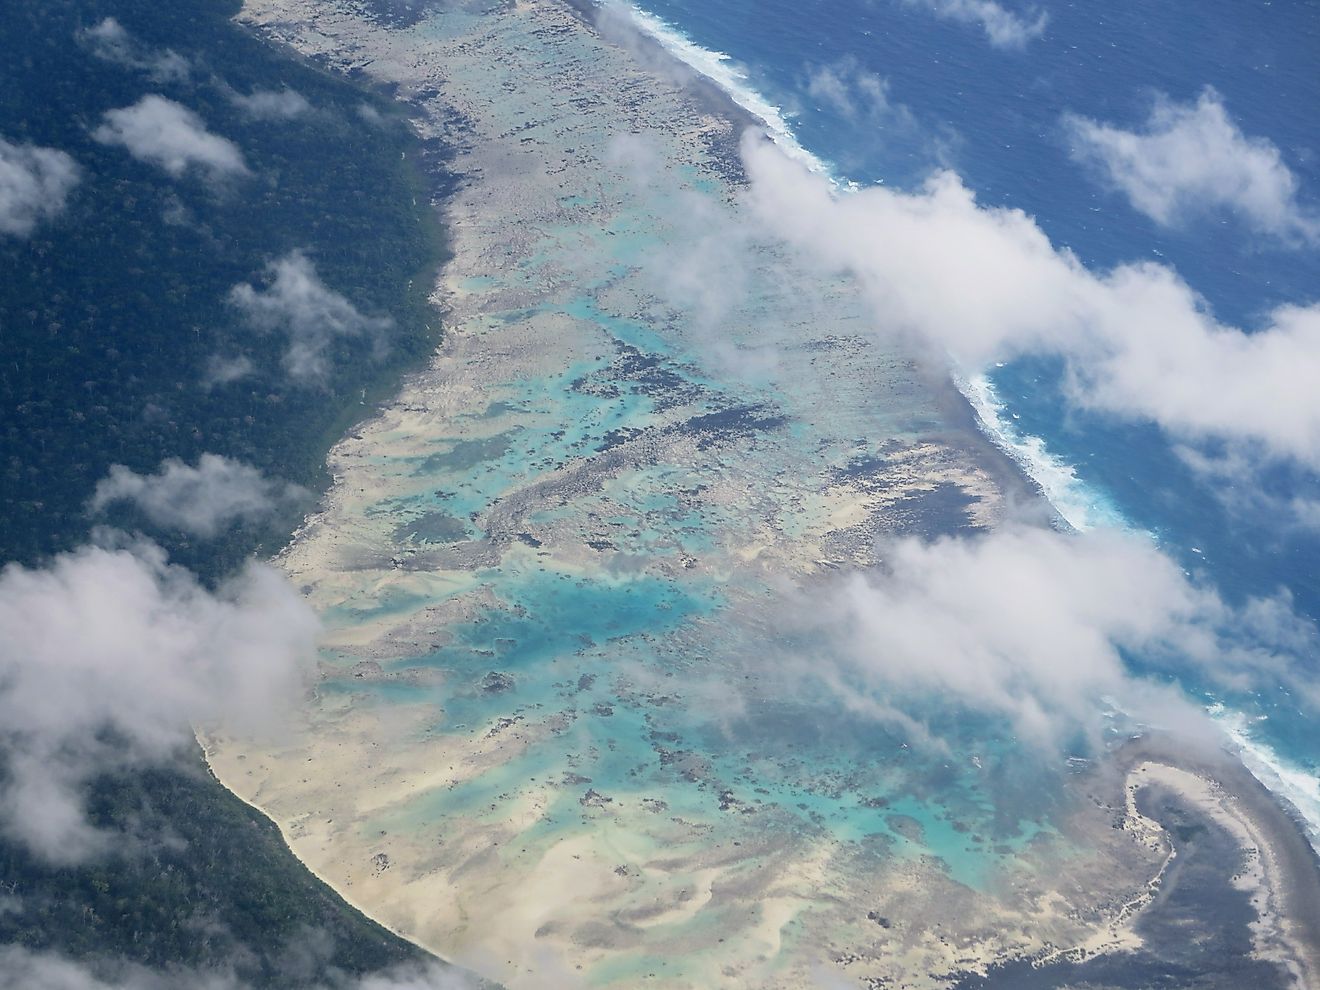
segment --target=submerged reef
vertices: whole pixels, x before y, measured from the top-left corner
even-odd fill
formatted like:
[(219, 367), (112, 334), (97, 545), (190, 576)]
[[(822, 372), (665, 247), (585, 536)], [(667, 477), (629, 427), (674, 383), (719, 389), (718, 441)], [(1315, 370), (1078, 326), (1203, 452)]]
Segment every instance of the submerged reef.
[(811, 609), (839, 575), (881, 564), (886, 539), (990, 529), (1039, 495), (983, 436), (944, 372), (876, 334), (854, 289), (751, 232), (733, 253), (721, 232), (741, 230), (737, 141), (745, 119), (645, 45), (610, 40), (579, 12), (552, 0), (400, 10), (348, 0), (249, 0), (243, 16), (260, 30), (331, 65), (388, 84), (426, 109), (427, 136), (463, 147), (452, 166), (464, 179), (447, 212), (454, 253), (437, 290), (451, 329), (429, 367), (330, 455), (336, 486), (278, 561), (326, 619), (328, 632), (317, 696), (280, 746), (227, 737), (208, 739), (208, 758), (225, 783), (272, 814), (306, 863), (387, 925), (503, 984), (803, 987), (838, 977), (866, 986), (949, 987), (1013, 958), (1045, 962), (1062, 948), (1097, 957), (1141, 942), (1133, 927), (1169, 857), (1160, 826), (1140, 827), (1121, 773), (1080, 774), (1021, 745), (999, 724), (962, 718), (931, 698), (931, 719), (948, 729), (946, 746), (918, 746), (917, 731), (850, 704), (844, 679), (828, 677), (830, 644), (794, 632), (793, 613)]

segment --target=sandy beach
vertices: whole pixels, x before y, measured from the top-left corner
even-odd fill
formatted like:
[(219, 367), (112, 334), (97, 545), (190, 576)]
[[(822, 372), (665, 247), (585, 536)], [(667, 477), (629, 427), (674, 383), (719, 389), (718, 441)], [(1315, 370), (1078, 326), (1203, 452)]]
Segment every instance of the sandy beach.
[[(330, 454), (336, 484), (278, 560), (326, 621), (321, 684), (279, 746), (215, 733), (204, 744), (219, 779), (277, 821), (295, 853), (355, 906), (438, 954), (512, 987), (611, 985), (802, 987), (841, 979), (867, 986), (947, 987), (1004, 959), (1099, 955), (1140, 944), (1132, 923), (1155, 896), (1172, 848), (1133, 803), (1144, 778), (1176, 791), (1262, 852), (1244, 878), (1261, 899), (1260, 949), (1309, 972), (1299, 924), (1315, 894), (1287, 887), (1299, 853), (1235, 778), (1216, 791), (1191, 768), (1148, 760), (1118, 781), (1070, 783), (1058, 768), (1065, 822), (1000, 815), (979, 764), (950, 768), (944, 757), (916, 757), (905, 741), (877, 731), (857, 752), (790, 738), (801, 720), (756, 686), (755, 650), (780, 605), (779, 586), (877, 564), (890, 537), (996, 526), (1035, 494), (1011, 463), (981, 437), (968, 406), (946, 377), (876, 336), (858, 299), (766, 244), (736, 255), (710, 232), (738, 225), (736, 138), (745, 120), (707, 85), (656, 67), (657, 51), (610, 42), (584, 24), (586, 8), (529, 0), (481, 11), (456, 8), (397, 27), (350, 0), (248, 0), (242, 18), (255, 29), (331, 66), (394, 88), (416, 111), (423, 136), (452, 145), (461, 188), (444, 206), (455, 252), (436, 291), (449, 330), (432, 364)], [(739, 290), (713, 299), (689, 268), (693, 257)], [(939, 804), (928, 780), (956, 780)]]

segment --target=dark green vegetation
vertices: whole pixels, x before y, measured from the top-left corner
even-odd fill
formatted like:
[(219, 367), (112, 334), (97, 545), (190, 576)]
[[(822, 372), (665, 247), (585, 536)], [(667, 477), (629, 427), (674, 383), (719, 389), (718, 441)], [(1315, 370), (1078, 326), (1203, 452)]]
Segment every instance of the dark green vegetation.
[[(425, 149), (391, 102), (288, 56), (230, 22), (239, 5), (231, 0), (84, 0), (54, 3), (18, 0), (0, 5), (0, 138), (61, 149), (76, 158), (84, 175), (64, 213), (26, 239), (0, 237), (0, 560), (32, 560), (83, 541), (88, 525), (85, 502), (112, 463), (151, 473), (166, 456), (193, 462), (203, 452), (229, 455), (317, 491), (324, 487), (323, 451), (396, 382), (403, 368), (434, 348), (439, 323), (426, 298), (443, 248), (423, 169), (443, 169), (434, 149)], [(236, 283), (261, 283), (267, 263), (297, 249), (306, 250), (324, 282), (368, 316), (393, 318), (382, 349), (368, 336), (336, 340), (325, 382), (291, 382), (281, 366), (287, 335), (253, 329), (227, 298)], [(91, 137), (106, 111), (127, 106), (154, 92), (198, 113), (210, 131), (238, 144), (252, 174), (219, 183), (194, 169), (177, 179)], [(76, 36), (111, 15), (152, 53), (171, 50), (191, 62), (185, 79), (167, 79), (95, 57)], [(157, 534), (181, 561), (210, 574), (288, 534), (288, 517), (262, 532), (237, 533), (218, 547), (193, 548), (177, 534)], [(255, 120), (232, 101), (233, 95), (289, 88), (302, 95), (312, 110), (290, 120)], [(208, 361), (247, 355), (256, 374), (206, 389)]]
[(132, 778), (102, 777), (89, 794), (90, 819), (99, 826), (118, 830), (131, 821), (136, 836), (122, 851), (77, 868), (51, 868), (11, 843), (0, 843), (0, 873), (4, 895), (18, 898), (22, 910), (0, 912), (0, 942), (97, 961), (126, 958), (154, 969), (182, 968), (229, 972), (253, 986), (291, 987), (318, 984), (334, 969), (348, 973), (372, 972), (422, 957), (422, 953), (350, 909), (288, 852), (275, 826), (217, 783), (203, 765), (143, 772)]
[[(425, 298), (443, 254), (442, 233), (429, 197), (444, 166), (438, 150), (420, 143), (393, 102), (280, 51), (231, 23), (234, 0), (13, 0), (0, 4), (0, 139), (61, 149), (76, 158), (83, 175), (64, 212), (26, 238), (0, 237), (0, 560), (37, 564), (46, 556), (84, 542), (92, 522), (86, 502), (112, 463), (150, 474), (169, 456), (193, 463), (203, 451), (228, 455), (316, 491), (324, 488), (324, 451), (436, 345), (439, 319)], [(372, 971), (423, 955), (350, 908), (294, 860), (273, 825), (213, 781), (195, 750), (173, 768), (96, 780), (88, 797), (96, 824), (124, 836), (113, 855), (78, 868), (51, 868), (8, 840), (0, 840), (0, 942), (94, 960), (124, 960), (152, 967), (229, 968), (255, 986), (319, 986), (329, 975)], [(392, 319), (382, 347), (367, 337), (338, 339), (323, 382), (292, 382), (281, 367), (287, 335), (253, 329), (226, 299), (236, 283), (262, 284), (266, 264), (296, 249), (307, 252), (325, 283), (368, 316)], [(181, 103), (241, 149), (251, 174), (219, 184), (195, 170), (176, 178), (91, 137), (106, 110), (126, 107), (152, 92)], [(153, 531), (177, 559), (212, 580), (287, 536), (292, 519), (284, 518), (205, 542)], [(77, 33), (112, 16), (151, 54), (171, 50), (189, 61), (187, 76), (169, 79), (94, 57)], [(287, 121), (245, 116), (231, 96), (288, 87), (305, 97), (312, 110)], [(240, 380), (205, 388), (208, 361), (246, 355), (255, 372)]]

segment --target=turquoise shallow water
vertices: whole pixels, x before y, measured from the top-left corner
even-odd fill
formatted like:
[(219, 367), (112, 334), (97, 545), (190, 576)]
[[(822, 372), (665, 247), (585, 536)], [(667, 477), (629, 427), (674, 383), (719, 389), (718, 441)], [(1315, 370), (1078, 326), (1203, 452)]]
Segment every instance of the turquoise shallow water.
[[(1320, 199), (1320, 128), (1310, 110), (1320, 98), (1314, 55), (1320, 48), (1320, 15), (1312, 2), (1239, 5), (1228, 0), (1153, 5), (1129, 0), (1098, 6), (1065, 2), (1000, 5), (1028, 23), (1038, 12), (1047, 18), (1041, 33), (1021, 47), (993, 47), (978, 24), (934, 16), (927, 4), (770, 0), (650, 0), (637, 4), (704, 49), (726, 53), (742, 68), (744, 84), (784, 110), (796, 139), (845, 179), (914, 189), (935, 166), (952, 167), (982, 203), (1023, 209), (1059, 245), (1065, 245), (1095, 271), (1146, 259), (1173, 267), (1221, 321), (1252, 333), (1280, 305), (1312, 306), (1320, 297), (1315, 280), (1320, 246), (1313, 238), (1270, 238), (1226, 210), (1208, 209), (1163, 226), (1136, 210), (1124, 195), (1073, 158), (1064, 116), (1072, 113), (1128, 131), (1142, 131), (1158, 96), (1186, 105), (1211, 87), (1242, 134), (1275, 148), (1295, 187), (1297, 212), (1314, 218)], [(1024, 359), (991, 372), (1003, 405), (998, 414), (1022, 437), (1040, 438), (1056, 465), (1033, 464), (1043, 473), (1063, 463), (1076, 472), (1071, 499), (1092, 518), (1154, 534), (1163, 549), (1233, 602), (1282, 593), (1305, 619), (1320, 621), (1320, 530), (1289, 514), (1289, 503), (1316, 499), (1320, 477), (1298, 464), (1254, 463), (1246, 479), (1197, 475), (1179, 453), (1184, 441), (1152, 426), (1082, 409), (1065, 398), (1063, 370), (1055, 360)], [(1260, 762), (1264, 780), (1303, 811), (1320, 837), (1320, 736), (1313, 731), (1313, 713), (1282, 689), (1224, 694), (1188, 678), (1187, 688), (1245, 714), (1260, 759), (1287, 769), (1291, 783)], [(864, 92), (854, 92), (855, 111), (809, 90), (811, 77), (825, 68), (852, 83), (869, 78), (883, 89), (886, 109), (869, 119)], [(1295, 658), (1305, 678), (1317, 675), (1318, 638), (1312, 634)], [(1225, 451), (1211, 442), (1204, 451), (1215, 457)]]
[[(365, 824), (364, 828), (405, 828), (447, 820), (480, 820), (487, 812), (501, 818), (512, 795), (540, 779), (566, 783), (539, 822), (519, 835), (520, 843), (548, 842), (581, 818), (581, 799), (588, 788), (611, 802), (621, 793), (663, 803), (668, 814), (707, 820), (716, 807), (753, 828), (855, 843), (894, 857), (934, 855), (956, 881), (980, 889), (1001, 857), (1011, 857), (1048, 824), (1049, 805), (1027, 806), (1010, 782), (1033, 774), (1010, 744), (968, 732), (980, 767), (952, 754), (932, 761), (871, 721), (838, 716), (832, 695), (777, 697), (771, 676), (751, 703), (728, 694), (736, 710), (721, 714), (709, 696), (709, 684), (756, 677), (757, 648), (772, 663), (773, 646), (745, 642), (720, 627), (730, 620), (718, 586), (706, 581), (677, 583), (643, 575), (611, 579), (587, 578), (529, 558), (524, 566), (474, 573), (473, 579), (492, 590), (499, 604), (448, 632), (447, 645), (424, 656), (400, 658), (386, 665), (387, 673), (410, 675), (429, 668), (444, 672), (444, 702), (433, 729), (440, 733), (485, 735), (501, 725), (562, 713), (572, 727), (469, 780)], [(433, 684), (386, 680), (369, 686), (382, 703), (422, 704), (435, 696)], [(349, 675), (322, 688), (361, 695), (364, 688)], [(392, 598), (377, 603), (380, 610), (416, 608), (418, 599)]]
[[(562, 715), (569, 727), (465, 783), (441, 790), (362, 827), (394, 829), (502, 815), (513, 794), (548, 778), (568, 783), (520, 842), (549, 842), (580, 821), (584, 794), (645, 796), (673, 815), (707, 821), (719, 809), (730, 840), (744, 829), (857, 843), (885, 857), (936, 856), (953, 879), (979, 889), (1002, 858), (1011, 857), (1048, 824), (1049, 803), (1031, 803), (1010, 781), (1033, 773), (1010, 742), (968, 727), (966, 754), (923, 754), (868, 719), (839, 714), (836, 696), (820, 687), (786, 697), (772, 668), (786, 655), (810, 654), (811, 643), (786, 644), (747, 629), (725, 591), (746, 600), (745, 580), (648, 573), (658, 559), (708, 550), (722, 528), (680, 497), (685, 472), (658, 466), (607, 486), (599, 521), (615, 546), (625, 547), (633, 573), (602, 576), (556, 565), (554, 552), (529, 545), (496, 568), (474, 570), (452, 593), (458, 597), (484, 587), (492, 597), (470, 620), (444, 628), (444, 645), (426, 654), (398, 657), (383, 664), (387, 678), (365, 686), (349, 671), (321, 688), (387, 704), (425, 704), (436, 697), (436, 685), (418, 674), (430, 670), (443, 673), (442, 710), (437, 710), (433, 732), (478, 737), (501, 725)], [(476, 460), (472, 442), (462, 442), (460, 455), (427, 458), (427, 480), (466, 495), (391, 499), (386, 509), (392, 518), (460, 503), (483, 509), (481, 491), (499, 492), (529, 466), (517, 453), (532, 428), (483, 447), (492, 459)], [(565, 413), (545, 418), (577, 423), (599, 443), (602, 427), (632, 422), (647, 402), (579, 398), (541, 382), (516, 384), (519, 395), (567, 396)], [(330, 621), (347, 625), (407, 615), (438, 600), (435, 595), (387, 588), (360, 604), (348, 603), (330, 612)], [(542, 510), (526, 519), (534, 530), (540, 518), (562, 510)]]
[[(799, 614), (843, 573), (878, 565), (888, 538), (974, 529), (1003, 520), (1012, 482), (967, 423), (950, 424), (939, 376), (876, 340), (858, 294), (766, 244), (745, 244), (745, 264), (733, 265), (705, 235), (734, 209), (709, 141), (691, 127), (719, 127), (690, 103), (665, 104), (657, 80), (625, 65), (575, 23), (549, 31), (521, 6), (494, 8), (488, 25), (464, 9), (419, 24), (415, 33), (443, 43), (426, 57), (444, 68), (444, 95), (474, 124), (472, 180), (454, 202), (455, 258), (446, 283), (452, 328), (433, 366), (337, 452), (335, 492), (284, 559), (328, 623), (323, 677), (304, 741), (268, 758), (280, 812), (305, 832), (304, 847), (398, 925), (443, 948), (496, 945), (504, 966), (528, 968), (541, 950), (583, 965), (591, 982), (625, 984), (667, 963), (699, 985), (733, 966), (745, 985), (797, 985), (833, 943), (871, 947), (899, 937), (929, 965), (952, 965), (947, 947), (919, 919), (957, 910), (959, 923), (993, 932), (1003, 909), (1027, 925), (1047, 867), (1094, 862), (1060, 758), (1031, 756), (1000, 723), (952, 709), (939, 698), (909, 699), (940, 744), (927, 744), (848, 701), (854, 687), (827, 676), (837, 645)], [(685, 271), (725, 264), (729, 293), (686, 294)], [(579, 73), (607, 72), (599, 100), (584, 109)], [(912, 932), (891, 933), (869, 914), (885, 916), (901, 901)], [(306, 771), (319, 760), (341, 779), (320, 779)]]
[[(437, 696), (433, 682), (408, 680), (429, 669), (443, 674), (443, 706), (432, 729), (441, 734), (482, 736), (505, 722), (534, 721), (560, 713), (572, 726), (481, 775), (363, 825), (394, 829), (502, 815), (513, 794), (547, 778), (570, 781), (520, 842), (549, 841), (580, 822), (583, 793), (646, 795), (672, 815), (706, 821), (723, 810), (729, 838), (747, 828), (858, 844), (886, 857), (935, 856), (955, 881), (979, 888), (1001, 858), (1010, 857), (1044, 827), (1050, 807), (1021, 803), (989, 777), (1027, 773), (1010, 743), (975, 738), (985, 773), (960, 756), (920, 754), (870, 720), (839, 716), (836, 696), (821, 688), (786, 699), (772, 670), (785, 653), (810, 654), (812, 643), (787, 644), (743, 628), (745, 613), (774, 598), (754, 575), (660, 574), (657, 562), (711, 551), (726, 535), (731, 511), (701, 502), (702, 475), (680, 466), (653, 465), (605, 482), (586, 513), (601, 534), (597, 545), (627, 559), (626, 572), (612, 575), (563, 566), (534, 533), (560, 519), (582, 517), (583, 505), (539, 505), (521, 521), (528, 527), (519, 554), (503, 556), (500, 566), (473, 570), (454, 596), (486, 588), (490, 602), (465, 621), (443, 628), (444, 644), (431, 652), (388, 659), (383, 672), (394, 677), (365, 686), (350, 673), (322, 685), (326, 693), (373, 694), (381, 704), (421, 704)], [(609, 444), (612, 431), (643, 430), (656, 409), (691, 387), (705, 394), (714, 386), (695, 374), (674, 374), (633, 393), (602, 363), (578, 363), (542, 378), (511, 382), (498, 401), (498, 414), (520, 424), (483, 440), (439, 442), (440, 452), (408, 460), (409, 476), (425, 478), (428, 492), (385, 499), (373, 509), (393, 520), (423, 519), (440, 510), (455, 520), (479, 515), (538, 472)], [(330, 621), (347, 625), (406, 616), (437, 601), (435, 593), (387, 588), (329, 611)], [(655, 340), (654, 332), (631, 321), (601, 318), (589, 303), (578, 301), (575, 316), (609, 334), (638, 363), (682, 359), (678, 348), (633, 352)], [(488, 535), (473, 521), (438, 543), (461, 543)], [(413, 546), (423, 543), (407, 523), (397, 526)], [(787, 443), (800, 443), (800, 432), (785, 431)], [(728, 710), (721, 710), (720, 693), (727, 686)]]
[[(473, 613), (442, 628), (443, 645), (429, 652), (385, 660), (385, 678), (366, 686), (349, 671), (322, 688), (385, 704), (425, 704), (438, 696), (427, 670), (443, 676), (432, 733), (477, 739), (507, 727), (559, 718), (563, 727), (479, 775), (361, 824), (366, 833), (503, 819), (510, 804), (553, 779), (557, 790), (539, 819), (519, 834), (518, 844), (535, 848), (581, 828), (595, 811), (581, 802), (594, 792), (602, 802), (649, 801), (666, 816), (707, 823), (714, 846), (746, 834), (854, 846), (882, 859), (934, 857), (951, 878), (976, 890), (1042, 830), (1052, 835), (1051, 808), (1002, 783), (1031, 773), (1012, 743), (969, 733), (967, 752), (922, 753), (868, 718), (840, 715), (837, 696), (824, 688), (785, 683), (774, 671), (785, 655), (809, 657), (815, 643), (784, 643), (772, 629), (757, 630), (777, 597), (757, 571), (685, 569), (675, 561), (724, 556), (766, 519), (746, 518), (747, 505), (706, 500), (723, 460), (752, 453), (710, 440), (710, 465), (650, 464), (608, 477), (595, 491), (535, 500), (518, 518), (519, 550), (468, 574), (453, 596), (484, 595)], [(486, 524), (507, 496), (577, 458), (596, 456), (652, 428), (661, 412), (685, 404), (694, 419), (762, 417), (777, 421), (771, 443), (811, 462), (822, 437), (809, 423), (777, 424), (797, 396), (787, 395), (768, 413), (760, 389), (742, 396), (697, 370), (697, 357), (644, 324), (604, 313), (583, 296), (558, 309), (612, 341), (611, 354), (502, 384), (491, 408), (471, 417), (499, 421), (498, 431), (482, 439), (435, 439), (435, 451), (402, 464), (418, 492), (381, 499), (370, 511), (392, 520), (409, 548), (468, 543), (490, 537)], [(435, 593), (386, 588), (329, 611), (333, 624), (402, 619), (437, 600)], [(546, 530), (570, 524), (615, 572), (570, 562)], [(428, 542), (424, 523), (438, 513), (463, 525)], [(790, 515), (776, 522), (789, 539), (810, 527)]]

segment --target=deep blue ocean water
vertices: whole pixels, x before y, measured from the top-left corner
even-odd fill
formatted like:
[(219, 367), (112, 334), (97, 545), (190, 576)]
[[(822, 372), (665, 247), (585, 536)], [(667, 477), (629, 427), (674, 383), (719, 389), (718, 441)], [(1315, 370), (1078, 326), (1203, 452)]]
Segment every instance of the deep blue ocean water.
[[(1049, 16), (1044, 33), (1019, 49), (995, 48), (979, 27), (938, 18), (925, 3), (888, 0), (646, 0), (639, 6), (700, 47), (730, 55), (747, 86), (781, 109), (798, 141), (846, 180), (912, 188), (936, 165), (952, 167), (984, 204), (1017, 207), (1032, 215), (1057, 246), (1067, 246), (1092, 270), (1150, 258), (1170, 265), (1196, 290), (1221, 321), (1248, 330), (1259, 328), (1274, 306), (1320, 302), (1320, 248), (1280, 245), (1227, 215), (1206, 215), (1174, 228), (1161, 228), (1071, 159), (1063, 117), (1070, 112), (1129, 130), (1141, 130), (1158, 93), (1185, 104), (1212, 86), (1243, 133), (1273, 142), (1298, 180), (1301, 203), (1320, 206), (1320, 7), (1314, 0), (1177, 0), (1156, 5), (1138, 0), (1003, 6), (1027, 14), (1039, 8)], [(1086, 413), (1067, 405), (1060, 391), (1057, 365), (1025, 359), (992, 375), (1007, 424), (1043, 441), (1051, 456), (1073, 466), (1083, 494), (1111, 518), (1153, 534), (1165, 550), (1232, 601), (1286, 591), (1304, 617), (1320, 619), (1320, 533), (1288, 524), (1267, 503), (1222, 490), (1187, 467), (1158, 428)], [(1251, 730), (1287, 760), (1292, 786), (1279, 787), (1303, 807), (1308, 790), (1320, 811), (1320, 734), (1283, 693), (1229, 700), (1249, 716), (1269, 715)], [(864, 123), (850, 118), (807, 92), (812, 74), (823, 67), (885, 79), (887, 99), (907, 112)], [(1281, 499), (1320, 496), (1316, 476), (1277, 465), (1256, 478), (1257, 489)]]

